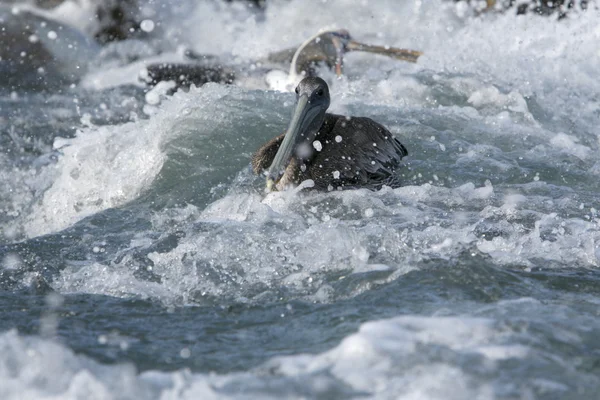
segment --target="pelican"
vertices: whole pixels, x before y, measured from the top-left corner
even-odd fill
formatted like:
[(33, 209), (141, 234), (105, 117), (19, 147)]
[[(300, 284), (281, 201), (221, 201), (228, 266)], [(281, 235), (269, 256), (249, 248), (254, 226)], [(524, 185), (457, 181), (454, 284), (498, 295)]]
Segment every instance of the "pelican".
[(266, 173), (266, 191), (281, 190), (291, 184), (296, 184), (309, 179), (313, 181), (315, 189), (328, 190), (363, 187), (377, 189), (384, 185), (396, 187), (400, 184), (396, 171), (401, 167), (401, 159), (408, 154), (406, 148), (383, 126), (369, 118), (363, 117), (348, 117), (326, 113), (330, 103), (329, 88), (325, 81), (318, 77), (305, 77), (296, 88), (297, 102), (287, 133), (276, 137), (264, 145), (253, 155), (251, 164), (255, 174)]
[(335, 30), (322, 30), (305, 41), (298, 47), (269, 54), (268, 59), (271, 63), (290, 64), (290, 75), (296, 75), (315, 76), (314, 66), (318, 63), (323, 62), (339, 76), (343, 74), (343, 56), (350, 51), (360, 51), (383, 55), (407, 62), (416, 63), (418, 59), (423, 53), (419, 51), (398, 48), (387, 46), (379, 46), (356, 42), (345, 28)]
[(422, 54), (420, 51), (410, 50), (384, 46), (378, 46), (361, 43), (353, 40), (349, 32), (345, 29), (321, 31), (309, 38), (297, 47), (272, 53), (265, 58), (254, 62), (250, 65), (226, 65), (215, 56), (198, 54), (190, 50), (186, 50), (186, 57), (189, 61), (178, 63), (152, 63), (147, 66), (141, 80), (152, 85), (163, 80), (174, 80), (178, 86), (188, 86), (193, 83), (199, 86), (207, 82), (234, 83), (244, 86), (254, 86), (257, 76), (261, 76), (269, 88), (284, 91), (290, 91), (304, 76), (316, 76), (316, 66), (320, 63), (326, 65), (339, 76), (343, 74), (344, 55), (351, 51), (360, 51), (378, 54), (409, 62), (415, 63)]
[(343, 74), (344, 55), (351, 51), (360, 51), (378, 54), (409, 62), (416, 63), (422, 52), (418, 51), (384, 46), (371, 45), (355, 41), (346, 29), (322, 30), (305, 41), (298, 47), (269, 54), (266, 64), (282, 65), (289, 65), (289, 73), (276, 69), (268, 73), (265, 78), (270, 88), (282, 91), (290, 91), (305, 76), (316, 76), (316, 66), (323, 63), (339, 77)]

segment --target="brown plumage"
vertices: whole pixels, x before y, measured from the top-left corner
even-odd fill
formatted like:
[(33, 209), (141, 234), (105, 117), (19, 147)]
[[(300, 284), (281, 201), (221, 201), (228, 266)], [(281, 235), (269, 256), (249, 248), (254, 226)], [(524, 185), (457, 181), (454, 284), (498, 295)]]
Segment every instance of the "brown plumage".
[[(267, 171), (267, 177), (281, 189), (291, 183), (297, 184), (308, 179), (313, 180), (317, 189), (326, 190), (363, 187), (377, 189), (384, 185), (395, 187), (401, 185), (397, 172), (402, 165), (401, 159), (408, 154), (406, 149), (385, 127), (369, 118), (363, 117), (349, 117), (324, 113), (329, 103), (329, 95), (326, 83), (321, 78), (305, 78), (298, 86), (299, 104), (302, 95), (306, 95), (308, 100), (303, 103), (322, 112), (311, 120), (307, 118), (298, 117), (304, 125), (300, 128), (293, 127), (297, 112), (303, 112), (297, 110), (287, 133), (274, 138), (259, 149), (252, 158), (252, 170), (257, 174)], [(295, 130), (300, 137), (293, 142), (294, 150), (289, 152), (290, 156), (283, 160), (281, 165), (272, 165), (286, 135), (292, 135)], [(323, 91), (323, 95), (319, 97), (314, 94)]]

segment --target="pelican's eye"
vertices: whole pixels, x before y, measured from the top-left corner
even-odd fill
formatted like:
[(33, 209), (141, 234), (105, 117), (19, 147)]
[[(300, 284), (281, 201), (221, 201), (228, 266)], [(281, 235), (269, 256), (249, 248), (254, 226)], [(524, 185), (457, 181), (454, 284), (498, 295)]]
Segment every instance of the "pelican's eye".
[(322, 97), (324, 93), (323, 89), (319, 89), (317, 92), (317, 95), (320, 97)]

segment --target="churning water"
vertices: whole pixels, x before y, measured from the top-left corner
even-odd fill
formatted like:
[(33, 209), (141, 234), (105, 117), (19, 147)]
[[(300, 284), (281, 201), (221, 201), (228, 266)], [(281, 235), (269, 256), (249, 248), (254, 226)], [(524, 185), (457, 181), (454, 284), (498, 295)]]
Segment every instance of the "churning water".
[(139, 61), (126, 61), (126, 54), (144, 55), (146, 43), (133, 41), (105, 51), (76, 84), (45, 92), (7, 90), (0, 97), (0, 314), (0, 399), (196, 399), (223, 398), (592, 399), (600, 392), (600, 79), (600, 15), (594, 7), (561, 19), (493, 13), (477, 16), (465, 5), (435, 1), (339, 1), (271, 1), (263, 13), (236, 4), (207, 3), (170, 7), (160, 26), (164, 42), (173, 44), (171, 59), (177, 59), (176, 43), (236, 60), (247, 60), (298, 43), (322, 28), (346, 28), (359, 40), (425, 51), (418, 64), (410, 65), (376, 56), (349, 54), (344, 79), (331, 79), (332, 112), (371, 117), (389, 128), (409, 150), (401, 188), (317, 193), (307, 189), (263, 194), (264, 181), (249, 171), (250, 156), (262, 143), (285, 130), (294, 100), (293, 94), (212, 83), (167, 97), (138, 86)]

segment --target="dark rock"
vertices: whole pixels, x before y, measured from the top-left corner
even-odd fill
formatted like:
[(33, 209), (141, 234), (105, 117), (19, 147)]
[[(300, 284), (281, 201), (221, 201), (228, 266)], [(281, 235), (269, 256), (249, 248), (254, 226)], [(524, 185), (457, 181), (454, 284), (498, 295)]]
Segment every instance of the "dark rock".
[(199, 86), (209, 82), (215, 82), (227, 84), (231, 84), (235, 79), (235, 75), (232, 69), (219, 65), (187, 64), (164, 63), (152, 64), (147, 67), (149, 84), (154, 85), (161, 81), (174, 81), (178, 87), (188, 87), (192, 84)]
[(531, 0), (524, 2), (513, 0), (486, 0), (482, 7), (480, 2), (474, 2), (470, 0), (454, 0), (457, 1), (465, 1), (476, 9), (477, 13), (491, 12), (494, 11), (507, 12), (505, 11), (516, 9), (515, 15), (520, 15), (532, 13), (545, 16), (557, 15), (558, 19), (564, 18), (569, 11), (577, 6), (582, 10), (588, 9), (588, 0)]

